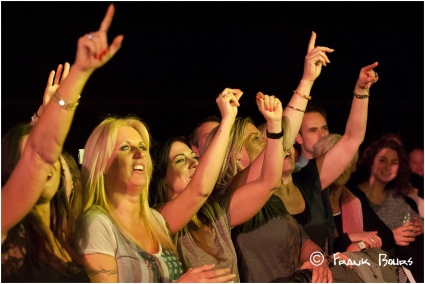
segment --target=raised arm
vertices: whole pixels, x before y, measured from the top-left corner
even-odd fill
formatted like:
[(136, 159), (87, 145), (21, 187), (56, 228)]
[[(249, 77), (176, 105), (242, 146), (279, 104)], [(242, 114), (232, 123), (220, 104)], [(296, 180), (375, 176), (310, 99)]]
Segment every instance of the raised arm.
[(176, 197), (166, 203), (163, 207), (159, 208), (160, 213), (168, 223), (170, 231), (173, 235), (184, 227), (204, 204), (214, 188), (219, 174), (224, 161), (227, 146), (229, 142), (230, 131), (237, 115), (237, 108), (239, 105), (239, 100), (243, 93), (238, 89), (226, 89), (217, 97), (216, 102), (220, 110), (222, 120), (218, 130), (199, 163), (192, 178), (184, 190)]
[(369, 97), (369, 90), (372, 84), (377, 82), (378, 78), (377, 73), (372, 69), (378, 66), (378, 62), (373, 63), (373, 64), (363, 67), (360, 71), (359, 77), (356, 83), (350, 113), (347, 122), (345, 132), (341, 139), (328, 151), (323, 155), (317, 158), (316, 161), (320, 177), (322, 188), (323, 189), (327, 187), (337, 178), (338, 178), (352, 160), (354, 156), (357, 152), (360, 145), (364, 139), (366, 130), (368, 109)]
[(49, 75), (43, 98), (43, 102), (40, 106), (39, 108), (34, 114), (31, 119), (31, 125), (34, 125), (42, 115), (50, 100), (53, 95), (57, 90), (59, 86), (61, 81), (64, 81), (67, 76), (68, 76), (70, 68), (70, 64), (66, 61), (64, 65), (60, 64), (58, 66), (56, 72), (52, 70)]
[(330, 62), (327, 56), (327, 53), (332, 53), (334, 50), (330, 48), (322, 46), (315, 46), (316, 38), (316, 33), (312, 32), (304, 62), (304, 69), (302, 78), (298, 86), (295, 90), (289, 102), (283, 111), (283, 115), (289, 118), (292, 129), (289, 135), (288, 139), (293, 142), (300, 129), (306, 107), (308, 102), (311, 98), (310, 93), (314, 82), (320, 74), (322, 70), (322, 66), (326, 66)]
[[(306, 107), (309, 100), (311, 99), (310, 92), (314, 82), (320, 74), (322, 69), (322, 65), (327, 66), (326, 64), (330, 62), (326, 53), (332, 53), (334, 50), (330, 48), (321, 46), (315, 46), (316, 38), (316, 33), (312, 32), (304, 62), (304, 69), (302, 78), (298, 86), (295, 90), (287, 106), (283, 110), (283, 116), (285, 117), (290, 121), (291, 129), (289, 133), (285, 133), (285, 138), (288, 142), (286, 146), (285, 150), (290, 150), (289, 144), (291, 147), (295, 140), (295, 138), (300, 129)], [(249, 167), (244, 173), (245, 177), (241, 177), (239, 180), (244, 183), (250, 182), (258, 178), (263, 163), (264, 155), (264, 150)]]
[(263, 163), (259, 177), (253, 181), (235, 189), (235, 184), (231, 183), (228, 190), (234, 192), (230, 202), (230, 218), (232, 226), (236, 226), (245, 222), (254, 216), (264, 205), (273, 193), (275, 189), (280, 186), (283, 164), (284, 154), (282, 144), (283, 135), (282, 120), (282, 106), (280, 100), (274, 97), (258, 93), (256, 98), (259, 111), (262, 113), (267, 122), (267, 141), (265, 146)]
[(114, 7), (111, 3), (99, 30), (82, 37), (78, 40), (76, 59), (67, 77), (62, 83), (46, 107), (42, 116), (32, 130), (28, 138), (26, 145), (21, 154), (21, 158), (10, 177), (2, 189), (2, 242), (6, 236), (7, 232), (27, 214), (36, 203), (51, 170), (53, 163), (59, 159), (65, 139), (68, 133), (81, 92), (86, 82), (94, 70), (102, 66), (111, 59), (121, 46), (123, 36), (117, 36), (108, 48), (107, 34), (114, 12)]

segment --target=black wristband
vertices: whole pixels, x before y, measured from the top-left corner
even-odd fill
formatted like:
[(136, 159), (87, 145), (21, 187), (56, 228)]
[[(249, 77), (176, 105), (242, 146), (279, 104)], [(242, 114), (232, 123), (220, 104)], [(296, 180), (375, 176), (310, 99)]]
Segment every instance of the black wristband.
[(266, 130), (266, 137), (272, 139), (279, 139), (283, 137), (284, 135), (284, 134), (283, 127), (280, 133), (269, 133), (267, 129)]

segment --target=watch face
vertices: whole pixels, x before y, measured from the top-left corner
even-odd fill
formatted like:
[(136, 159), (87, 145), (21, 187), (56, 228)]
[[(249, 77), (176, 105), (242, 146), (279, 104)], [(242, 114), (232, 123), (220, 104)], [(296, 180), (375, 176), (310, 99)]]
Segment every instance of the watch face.
[(363, 241), (359, 241), (361, 242), (358, 242), (358, 245), (361, 250), (365, 249), (366, 247)]

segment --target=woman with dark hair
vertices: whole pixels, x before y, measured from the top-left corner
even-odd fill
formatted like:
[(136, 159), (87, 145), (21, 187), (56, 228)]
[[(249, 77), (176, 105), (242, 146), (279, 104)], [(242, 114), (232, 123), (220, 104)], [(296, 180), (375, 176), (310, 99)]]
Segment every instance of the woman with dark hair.
[(2, 282), (89, 282), (88, 276), (75, 263), (73, 252), (68, 247), (66, 241), (68, 237), (65, 231), (67, 214), (67, 205), (68, 201), (64, 190), (59, 187), (61, 168), (59, 158), (84, 86), (94, 71), (108, 62), (120, 48), (124, 36), (117, 36), (109, 46), (106, 34), (111, 23), (114, 12), (114, 6), (110, 5), (105, 17), (100, 26), (99, 31), (79, 37), (77, 47), (76, 58), (66, 78), (52, 95), (51, 99), (44, 109), (43, 115), (31, 131), (27, 126), (20, 126), (13, 130), (2, 140), (2, 212), (1, 216), (2, 250)]
[[(263, 173), (257, 180), (238, 189), (232, 194), (220, 196), (211, 193), (215, 186), (224, 162), (229, 154), (229, 142), (234, 132), (233, 124), (237, 113), (237, 109), (233, 102), (240, 90), (226, 89), (216, 100), (222, 114), (222, 122), (214, 130), (214, 134), (209, 133), (209, 139), (205, 152), (199, 162), (195, 154), (183, 140), (178, 138), (171, 138), (157, 151), (158, 155), (156, 162), (157, 168), (154, 172), (155, 180), (153, 184), (153, 191), (157, 192), (159, 204), (156, 206), (167, 222), (174, 237), (178, 251), (185, 269), (198, 266), (204, 263), (214, 263), (217, 268), (229, 268), (232, 274), (236, 275), (234, 282), (240, 282), (237, 267), (236, 255), (231, 238), (230, 231), (233, 226), (243, 223), (257, 212), (279, 184), (279, 175), (282, 166), (279, 160), (283, 159), (282, 141), (283, 131), (281, 123), (282, 117), (282, 107), (280, 101), (273, 96), (258, 94), (256, 100), (260, 111), (268, 122), (268, 130), (270, 134), (269, 142), (266, 150)], [(189, 215), (181, 200), (182, 196), (190, 196), (201, 189), (205, 192), (203, 202), (197, 210)], [(186, 219), (182, 219), (183, 215), (187, 215)]]
[[(2, 240), (2, 282), (88, 282), (89, 278), (82, 267), (75, 261), (79, 258), (69, 246), (66, 230), (66, 225), (69, 215), (68, 198), (65, 190), (66, 185), (64, 173), (61, 169), (61, 162), (57, 160), (47, 178), (37, 202), (32, 210), (9, 231), (6, 238)], [(20, 158), (20, 154), (24, 148), (31, 130), (32, 126), (24, 124), (13, 127), (2, 139), (2, 188), (9, 178)]]
[(364, 151), (361, 158), (358, 162), (355, 173), (353, 174), (350, 189), (358, 198), (368, 200), (369, 204), (375, 212), (388, 227), (392, 230), (396, 244), (396, 255), (399, 259), (407, 261), (411, 259), (411, 265), (407, 264), (417, 282), (423, 282), (423, 253), (424, 249), (423, 244), (423, 220), (407, 203), (404, 198), (404, 194), (408, 193), (411, 187), (410, 180), (410, 174), (407, 156), (402, 146), (392, 139), (381, 138), (371, 143)]

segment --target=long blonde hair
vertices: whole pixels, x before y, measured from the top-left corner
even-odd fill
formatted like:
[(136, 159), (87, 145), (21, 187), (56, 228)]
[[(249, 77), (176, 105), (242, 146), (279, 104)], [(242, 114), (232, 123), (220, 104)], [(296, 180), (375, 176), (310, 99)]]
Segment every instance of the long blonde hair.
[(85, 146), (81, 174), (84, 191), (83, 214), (89, 210), (92, 206), (96, 205), (102, 208), (111, 218), (116, 224), (118, 228), (128, 240), (136, 244), (146, 251), (146, 247), (135, 239), (131, 233), (125, 228), (116, 214), (112, 205), (106, 194), (104, 174), (108, 161), (112, 154), (120, 128), (125, 127), (132, 127), (140, 134), (147, 148), (147, 163), (146, 168), (148, 179), (144, 189), (142, 190), (140, 198), (140, 217), (145, 226), (145, 228), (152, 243), (158, 243), (167, 248), (176, 251), (167, 228), (156, 219), (149, 207), (148, 200), (149, 193), (148, 191), (153, 169), (152, 161), (150, 155), (150, 135), (146, 126), (140, 119), (134, 116), (122, 118), (109, 117), (105, 119), (94, 129)]
[[(237, 173), (241, 171), (241, 168), (238, 167), (238, 160), (240, 156), (241, 151), (244, 144), (244, 137), (247, 129), (248, 123), (254, 124), (250, 117), (243, 118), (239, 117), (236, 118), (231, 130), (229, 143), (226, 150), (225, 159), (222, 166), (216, 185), (216, 189), (221, 189), (226, 186)], [(206, 143), (206, 147), (208, 146), (218, 128), (218, 127), (208, 135)], [(213, 194), (217, 192), (219, 191), (213, 191)]]

